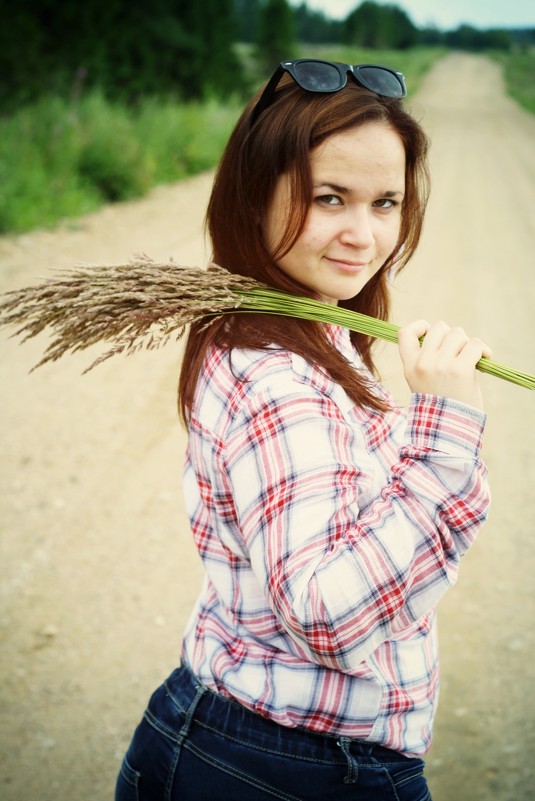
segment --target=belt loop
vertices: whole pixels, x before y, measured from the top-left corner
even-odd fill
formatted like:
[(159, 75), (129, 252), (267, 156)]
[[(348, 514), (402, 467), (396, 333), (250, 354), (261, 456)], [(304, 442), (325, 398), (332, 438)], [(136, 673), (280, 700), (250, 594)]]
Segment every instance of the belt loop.
[(340, 738), (337, 742), (347, 760), (348, 766), (348, 773), (344, 779), (344, 783), (349, 784), (353, 784), (357, 782), (358, 778), (358, 764), (354, 757), (351, 755), (350, 750), (351, 738)]
[(187, 710), (184, 723), (179, 733), (180, 743), (188, 736), (194, 714), (197, 707), (203, 695), (207, 692), (207, 688), (206, 688), (200, 684), (196, 684), (196, 693), (190, 705)]

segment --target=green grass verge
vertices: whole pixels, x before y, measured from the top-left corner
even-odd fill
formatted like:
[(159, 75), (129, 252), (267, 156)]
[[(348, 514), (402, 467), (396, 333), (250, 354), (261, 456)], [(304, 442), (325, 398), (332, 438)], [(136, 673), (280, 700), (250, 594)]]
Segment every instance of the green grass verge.
[(0, 121), (0, 233), (21, 232), (32, 228), (51, 226), (63, 219), (81, 215), (108, 202), (124, 200), (143, 195), (154, 185), (174, 181), (212, 167), (217, 161), (240, 109), (239, 102), (178, 105), (147, 99), (135, 109), (106, 100), (97, 92), (89, 94), (74, 104), (58, 98), (44, 99)]
[(535, 48), (519, 48), (508, 53), (497, 52), (490, 54), (501, 63), (508, 94), (529, 112), (535, 114)]

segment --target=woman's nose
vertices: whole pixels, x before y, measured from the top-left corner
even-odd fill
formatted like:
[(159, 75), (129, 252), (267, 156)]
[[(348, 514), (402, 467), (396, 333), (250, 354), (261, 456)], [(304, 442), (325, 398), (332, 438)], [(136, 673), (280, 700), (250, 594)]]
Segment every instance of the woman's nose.
[(343, 244), (349, 245), (363, 249), (371, 246), (374, 242), (374, 238), (369, 211), (370, 210), (364, 208), (357, 210), (353, 209), (348, 211), (348, 213), (344, 220), (344, 224), (340, 235), (340, 239)]

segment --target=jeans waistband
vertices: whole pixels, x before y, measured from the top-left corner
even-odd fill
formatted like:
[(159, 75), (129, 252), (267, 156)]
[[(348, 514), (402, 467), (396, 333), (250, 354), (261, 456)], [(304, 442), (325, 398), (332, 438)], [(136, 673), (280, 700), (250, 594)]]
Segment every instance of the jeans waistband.
[(204, 686), (184, 663), (169, 676), (164, 685), (169, 696), (188, 720), (188, 725), (198, 724), (204, 728), (216, 732), (232, 739), (246, 742), (251, 746), (315, 761), (340, 762), (341, 750), (347, 756), (348, 752), (356, 757), (390, 763), (406, 761), (407, 757), (380, 745), (350, 738), (319, 734), (302, 728), (291, 728), (283, 726), (248, 709), (238, 702), (229, 699)]

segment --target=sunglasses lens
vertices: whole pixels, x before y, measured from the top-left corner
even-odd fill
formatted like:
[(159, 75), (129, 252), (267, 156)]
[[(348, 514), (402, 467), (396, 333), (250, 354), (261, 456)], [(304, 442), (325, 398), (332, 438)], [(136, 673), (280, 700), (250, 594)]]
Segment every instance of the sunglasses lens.
[(358, 77), (364, 84), (368, 88), (375, 93), (388, 97), (399, 98), (404, 97), (405, 93), (404, 87), (395, 74), (386, 70), (371, 66), (369, 67), (364, 66), (358, 69)]
[(343, 88), (347, 82), (346, 74), (350, 72), (358, 83), (369, 90), (385, 97), (402, 98), (406, 95), (405, 85), (403, 75), (387, 68), (376, 65), (354, 65), (334, 63), (314, 59), (308, 60), (283, 61), (272, 76), (252, 113), (251, 120), (251, 127), (258, 118), (271, 104), (281, 76), (286, 71), (290, 74), (300, 87), (306, 91), (318, 93), (333, 93)]
[(341, 88), (341, 79), (337, 68), (329, 63), (309, 61), (303, 61), (293, 65), (293, 70), (296, 80), (303, 89), (315, 92), (333, 92)]

